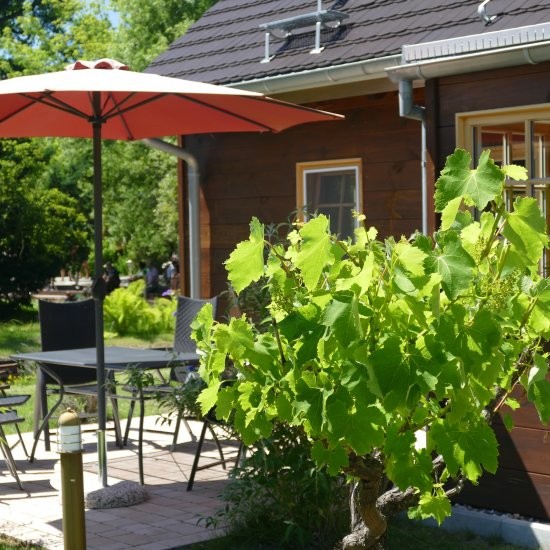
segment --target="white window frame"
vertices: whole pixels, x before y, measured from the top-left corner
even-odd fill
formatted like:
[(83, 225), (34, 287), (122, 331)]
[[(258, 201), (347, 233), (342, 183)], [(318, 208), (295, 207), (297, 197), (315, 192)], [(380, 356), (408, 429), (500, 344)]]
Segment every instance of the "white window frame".
[[(320, 161), (301, 162), (296, 164), (296, 202), (298, 213), (298, 219), (304, 221), (308, 220), (308, 213), (306, 208), (307, 202), (307, 176), (311, 174), (328, 173), (332, 173), (344, 171), (352, 171), (355, 176), (355, 181), (354, 206), (352, 210), (362, 213), (362, 158), (349, 158), (347, 159), (340, 159)], [(353, 225), (357, 226), (358, 223), (356, 219)]]
[[(477, 156), (476, 141), (479, 127), (496, 127), (496, 126), (523, 122), (525, 139), (525, 165), (529, 178), (526, 182), (506, 181), (504, 196), (509, 209), (518, 191), (524, 190), (524, 195), (537, 198), (540, 207), (546, 217), (546, 223), (550, 228), (550, 176), (542, 177), (535, 177), (536, 171), (535, 163), (540, 161), (539, 172), (544, 174), (545, 168), (545, 158), (534, 159), (533, 144), (537, 138), (534, 127), (537, 122), (550, 121), (550, 104), (539, 104), (527, 106), (460, 113), (455, 114), (456, 145), (470, 151), (474, 164)], [(541, 263), (541, 272), (547, 276), (550, 265), (549, 251), (545, 251), (544, 257)]]

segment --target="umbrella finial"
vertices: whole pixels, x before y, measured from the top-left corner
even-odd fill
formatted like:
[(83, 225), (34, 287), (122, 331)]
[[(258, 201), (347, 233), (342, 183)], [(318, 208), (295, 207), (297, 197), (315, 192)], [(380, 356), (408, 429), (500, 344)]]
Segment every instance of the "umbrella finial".
[(74, 63), (67, 66), (65, 70), (95, 69), (108, 69), (129, 70), (128, 66), (116, 60), (105, 58), (93, 61), (83, 60), (78, 60)]

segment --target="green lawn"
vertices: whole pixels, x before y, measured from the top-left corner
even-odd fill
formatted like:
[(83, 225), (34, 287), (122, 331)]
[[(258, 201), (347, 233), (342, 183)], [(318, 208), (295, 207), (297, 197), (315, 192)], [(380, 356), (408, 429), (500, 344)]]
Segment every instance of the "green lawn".
[[(452, 533), (439, 529), (426, 526), (418, 522), (400, 518), (393, 520), (390, 524), (385, 544), (386, 550), (519, 550), (523, 547), (507, 544), (497, 538), (482, 538), (475, 534), (466, 532)], [(225, 550), (229, 548), (233, 550), (280, 550), (273, 547), (263, 546), (248, 542), (244, 542), (236, 537), (226, 537), (183, 547), (181, 550)]]

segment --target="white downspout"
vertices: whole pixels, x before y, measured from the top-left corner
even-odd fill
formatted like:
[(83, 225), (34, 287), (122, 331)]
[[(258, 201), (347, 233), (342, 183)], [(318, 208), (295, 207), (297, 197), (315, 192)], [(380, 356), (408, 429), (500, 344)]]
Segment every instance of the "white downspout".
[(413, 104), (413, 86), (411, 80), (399, 80), (399, 110), (400, 116), (421, 121), (421, 178), (422, 210), (422, 233), (428, 235), (428, 207), (427, 184), (426, 124), (425, 119), (425, 107)]
[(200, 265), (201, 261), (200, 246), (200, 184), (198, 163), (194, 156), (184, 149), (171, 144), (160, 139), (151, 138), (142, 140), (142, 142), (151, 147), (175, 156), (186, 162), (188, 170), (188, 212), (189, 234), (189, 252), (190, 298), (201, 298), (201, 270)]

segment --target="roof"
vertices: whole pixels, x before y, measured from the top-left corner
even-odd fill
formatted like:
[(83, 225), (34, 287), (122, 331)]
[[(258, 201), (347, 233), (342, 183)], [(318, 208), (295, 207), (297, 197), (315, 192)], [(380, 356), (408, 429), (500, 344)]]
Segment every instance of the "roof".
[(546, 0), (492, 0), (485, 5), (486, 16), (498, 15), (488, 26), (478, 14), (478, 0), (353, 0), (338, 0), (322, 3), (322, 11), (334, 10), (347, 16), (338, 28), (324, 28), (321, 33), (322, 52), (318, 54), (309, 53), (315, 47), (315, 26), (310, 22), (308, 26), (294, 29), (288, 38), (270, 37), (270, 62), (261, 63), (265, 56), (265, 30), (260, 25), (317, 12), (317, 0), (219, 0), (182, 36), (152, 62), (147, 71), (163, 75), (219, 84), (231, 84), (310, 71), (399, 55), (403, 46), (479, 34), (537, 24), (543, 21), (550, 21), (550, 3)]

